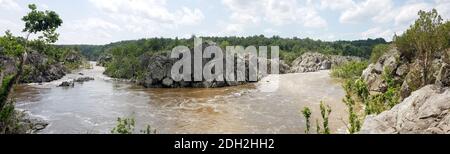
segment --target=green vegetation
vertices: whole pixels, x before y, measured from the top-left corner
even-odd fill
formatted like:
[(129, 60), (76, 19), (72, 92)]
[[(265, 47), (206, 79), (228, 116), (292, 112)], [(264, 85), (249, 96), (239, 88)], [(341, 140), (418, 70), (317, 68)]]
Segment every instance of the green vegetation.
[[(34, 3), (27, 6), (30, 10), (22, 19), (24, 26), (23, 32), (27, 33), (26, 38), (14, 36), (8, 29), (3, 36), (0, 36), (0, 56), (11, 59), (14, 63), (18, 71), (16, 72), (2, 72), (2, 83), (0, 91), (0, 112), (1, 118), (0, 127), (1, 133), (13, 133), (17, 130), (18, 124), (17, 125), (18, 118), (14, 110), (14, 102), (8, 99), (12, 89), (17, 82), (27, 80), (29, 76), (49, 69), (51, 65), (63, 62), (66, 68), (73, 69), (80, 63), (79, 59), (75, 59), (74, 61), (67, 61), (68, 55), (73, 54), (80, 54), (67, 48), (63, 48), (52, 45), (54, 43), (58, 40), (59, 35), (56, 31), (58, 27), (62, 25), (62, 21), (56, 12), (47, 10), (45, 11), (39, 11)], [(45, 64), (29, 64), (25, 63), (27, 56), (33, 52), (37, 52), (41, 55), (45, 55)], [(32, 34), (37, 35), (35, 39), (31, 40), (30, 37)]]
[(386, 44), (378, 44), (380, 45), (376, 45), (373, 49), (370, 57), (370, 61), (368, 62), (372, 63), (376, 63), (380, 57), (384, 54), (391, 48), (390, 45)]
[(394, 80), (392, 75), (387, 72), (392, 72), (389, 70), (385, 70), (382, 75), (383, 79), (387, 84), (387, 91), (383, 93), (379, 94), (376, 94), (369, 96), (366, 97), (364, 102), (366, 106), (366, 110), (365, 111), (366, 115), (374, 114), (378, 114), (386, 110), (390, 109), (399, 103), (400, 95), (400, 83), (398, 83)]
[(7, 101), (8, 97), (9, 91), (8, 92), (9, 86), (13, 85), (11, 83), (11, 82), (13, 78), (13, 76), (11, 75), (9, 76), (3, 77), (2, 84), (0, 88), (1, 88), (0, 91), (0, 109), (4, 106)]
[(337, 66), (332, 68), (331, 72), (331, 76), (339, 78), (348, 79), (353, 79), (362, 75), (363, 70), (367, 68), (368, 64), (366, 61), (359, 62), (357, 61), (351, 61), (339, 66)]
[(425, 85), (429, 83), (429, 70), (435, 53), (442, 51), (450, 46), (450, 39), (449, 35), (450, 33), (449, 22), (443, 23), (443, 20), (436, 10), (436, 8), (429, 12), (421, 11), (418, 12), (419, 17), (402, 36), (396, 37), (394, 42), (403, 56), (407, 57), (411, 60), (415, 59), (420, 60), (423, 72), (422, 79), (422, 83)]
[[(320, 126), (319, 121), (319, 119), (316, 119), (316, 133), (319, 134), (330, 134), (331, 132), (329, 126), (329, 115), (331, 114), (332, 110), (330, 106), (323, 103), (323, 101), (321, 101), (320, 104), (320, 108), (322, 120), (322, 124)], [(309, 134), (310, 127), (310, 123), (311, 111), (308, 107), (306, 107), (301, 111), (306, 120), (306, 128), (305, 133), (308, 134)], [(322, 129), (323, 127), (323, 131)]]
[[(133, 134), (135, 130), (135, 119), (133, 118), (120, 118), (120, 116), (117, 120), (117, 124), (116, 125), (111, 131), (112, 134)], [(156, 129), (152, 129), (150, 125), (146, 125), (146, 129), (144, 130), (140, 130), (140, 133), (145, 134), (156, 134)]]
[[(400, 84), (395, 81), (391, 75), (389, 70), (385, 70), (383, 74), (383, 80), (387, 82), (387, 91), (383, 93), (376, 94), (370, 95), (367, 84), (360, 78), (351, 78), (346, 80), (343, 87), (346, 92), (346, 96), (343, 100), (347, 107), (349, 115), (349, 122), (348, 131), (351, 133), (355, 133), (359, 131), (361, 127), (361, 120), (367, 115), (378, 114), (393, 107), (399, 103), (399, 95)], [(357, 113), (359, 112), (355, 109), (358, 104), (363, 105), (365, 109), (363, 115)]]
[(18, 132), (18, 131), (20, 128), (19, 119), (16, 117), (14, 103), (12, 102), (7, 102), (4, 106), (2, 110), (0, 112), (0, 134), (12, 134)]
[(305, 133), (308, 134), (309, 134), (310, 128), (310, 124), (311, 110), (307, 107), (306, 107), (301, 111), (306, 120), (306, 128)]
[(24, 40), (13, 36), (11, 32), (8, 30), (4, 33), (6, 34), (2, 37), (0, 37), (0, 45), (3, 50), (0, 51), (2, 51), (0, 54), (2, 54), (8, 56), (12, 56), (16, 57), (21, 55), (20, 54), (24, 51), (24, 45), (23, 47), (24, 42), (23, 42)]
[(132, 134), (134, 131), (135, 126), (135, 122), (134, 118), (118, 118), (116, 127), (111, 130), (111, 133), (114, 134)]
[(355, 112), (355, 107), (356, 103), (355, 102), (351, 97), (352, 93), (351, 95), (350, 85), (349, 87), (347, 82), (346, 86), (344, 86), (346, 93), (345, 97), (343, 100), (343, 102), (347, 105), (349, 116), (349, 120), (348, 118), (349, 124), (351, 126), (347, 126), (350, 134), (353, 134), (359, 131), (360, 131), (361, 125), (361, 121), (357, 114), (356, 110)]
[(323, 121), (322, 123), (324, 131), (323, 129), (322, 134), (330, 134), (329, 123), (329, 116), (331, 112), (332, 111), (330, 106), (328, 105), (324, 105), (323, 101), (322, 103), (321, 101), (320, 106), (321, 114)]
[[(106, 66), (106, 74), (112, 77), (130, 79), (136, 79), (141, 76), (145, 65), (140, 59), (145, 55), (163, 54), (168, 52), (178, 45), (184, 45), (192, 49), (193, 47), (194, 37), (185, 39), (156, 38), (117, 42), (102, 46), (75, 45), (69, 46), (63, 46), (78, 49), (87, 57), (91, 59), (96, 59), (102, 55), (109, 55), (113, 58)], [(202, 37), (205, 41), (207, 40), (215, 42), (222, 47), (227, 45), (254, 46), (280, 46), (280, 58), (289, 64), (305, 52), (318, 52), (329, 55), (336, 55), (357, 56), (367, 58), (369, 58), (373, 47), (379, 44), (386, 44), (385, 40), (381, 39), (373, 39), (353, 41), (343, 41), (327, 42), (319, 40), (292, 38), (281, 38), (277, 36), (268, 38), (262, 35), (258, 36), (242, 37)]]

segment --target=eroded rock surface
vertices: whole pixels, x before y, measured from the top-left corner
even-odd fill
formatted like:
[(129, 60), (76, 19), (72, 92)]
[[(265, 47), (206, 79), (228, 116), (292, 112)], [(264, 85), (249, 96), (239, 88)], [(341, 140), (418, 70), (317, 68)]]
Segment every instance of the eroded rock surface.
[(395, 106), (395, 107), (376, 116), (371, 116), (367, 117), (360, 132), (360, 133), (379, 134), (406, 134), (427, 133), (450, 134), (450, 88), (444, 88), (434, 85), (428, 85), (414, 92), (401, 103)]

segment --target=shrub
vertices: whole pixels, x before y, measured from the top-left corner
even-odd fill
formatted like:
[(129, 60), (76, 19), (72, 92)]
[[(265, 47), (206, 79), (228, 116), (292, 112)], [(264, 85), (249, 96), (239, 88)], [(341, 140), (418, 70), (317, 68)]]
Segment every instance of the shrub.
[(330, 106), (328, 105), (324, 105), (324, 104), (322, 101), (320, 104), (321, 115), (323, 120), (323, 129), (324, 129), (322, 133), (325, 134), (330, 134), (329, 123), (329, 116), (332, 111)]
[(352, 61), (339, 66), (337, 66), (332, 68), (331, 75), (334, 77), (345, 79), (349, 79), (356, 78), (360, 77), (364, 69), (366, 69), (368, 65), (369, 64), (365, 61), (360, 62), (356, 61)]
[(111, 130), (111, 133), (116, 134), (132, 134), (134, 131), (135, 126), (135, 122), (134, 118), (118, 118), (116, 127)]
[(301, 111), (306, 120), (306, 128), (305, 133), (308, 134), (309, 134), (310, 126), (310, 122), (311, 110), (307, 107), (306, 107)]

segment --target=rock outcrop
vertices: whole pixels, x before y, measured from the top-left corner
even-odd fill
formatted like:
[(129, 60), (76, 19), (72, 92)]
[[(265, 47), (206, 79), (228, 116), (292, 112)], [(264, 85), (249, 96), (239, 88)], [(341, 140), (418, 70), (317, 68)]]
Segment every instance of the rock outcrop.
[(59, 87), (74, 87), (74, 81), (64, 81), (59, 85), (57, 86)]
[(100, 55), (97, 61), (97, 65), (100, 66), (106, 67), (106, 64), (112, 60), (112, 56), (109, 54), (104, 54)]
[(367, 134), (408, 134), (427, 133), (450, 134), (450, 88), (444, 88), (434, 85), (428, 85), (414, 92), (401, 103), (397, 105), (390, 110), (382, 113), (377, 116), (371, 116), (367, 117), (361, 129), (360, 133)]
[[(245, 83), (250, 82), (256, 82), (249, 79), (249, 72), (257, 71), (257, 67), (250, 67), (248, 63), (248, 58), (236, 57), (246, 62), (245, 70), (241, 70), (237, 69), (237, 60), (235, 60), (234, 66), (234, 76), (236, 79), (238, 74), (242, 75), (245, 74), (245, 80), (243, 81), (227, 80), (226, 65), (227, 60), (225, 55), (222, 60), (223, 64), (223, 68), (221, 76), (225, 79), (221, 81), (207, 81), (205, 78), (201, 81), (174, 81), (172, 77), (171, 72), (172, 67), (179, 59), (174, 59), (165, 54), (145, 54), (140, 57), (140, 62), (145, 71), (143, 77), (136, 82), (141, 85), (148, 88), (179, 88), (183, 87), (204, 88), (212, 88), (230, 86), (234, 86)], [(280, 73), (286, 73), (289, 67), (281, 61), (279, 63), (274, 61), (268, 60), (267, 63), (268, 73), (272, 73), (271, 65), (278, 63), (280, 69), (279, 70)], [(211, 61), (215, 59), (212, 58), (202, 58), (202, 68), (213, 68)], [(193, 56), (192, 56), (191, 63), (191, 79), (194, 79), (193, 75), (194, 69), (194, 60)], [(204, 51), (206, 47), (217, 46), (212, 43), (205, 43), (201, 45)], [(257, 74), (257, 80), (265, 76), (262, 74)], [(193, 50), (191, 48), (191, 56), (194, 55)]]
[(450, 69), (449, 65), (446, 61), (447, 56), (441, 56), (435, 57), (430, 66), (428, 70), (428, 79), (427, 83), (423, 83), (423, 69), (422, 62), (418, 59), (411, 62), (402, 57), (399, 51), (393, 46), (391, 49), (382, 56), (381, 56), (377, 62), (368, 66), (368, 68), (363, 71), (362, 77), (367, 84), (369, 91), (374, 92), (379, 92), (384, 93), (387, 89), (387, 83), (383, 77), (383, 73), (387, 73), (389, 75), (393, 78), (395, 82), (399, 82), (401, 86), (400, 90), (401, 100), (407, 97), (414, 91), (420, 89), (423, 85), (432, 84), (438, 84), (442, 86), (446, 86), (450, 85), (449, 79), (450, 73)]
[(324, 55), (320, 53), (314, 52), (309, 52), (304, 54), (300, 57), (293, 61), (290, 70), (287, 72), (292, 73), (296, 73), (313, 72), (321, 70), (326, 70), (331, 69), (333, 65), (334, 66), (340, 65), (350, 61), (361, 61), (361, 58), (357, 57), (348, 56), (328, 55)]
[(80, 77), (74, 80), (74, 82), (76, 82), (81, 83), (90, 81), (95, 80), (93, 77)]
[(17, 71), (17, 69), (16, 64), (14, 59), (6, 56), (0, 55), (0, 75), (2, 78), (6, 76), (15, 74)]
[(67, 70), (61, 63), (55, 62), (49, 62), (49, 60), (46, 55), (44, 55), (36, 51), (31, 51), (28, 55), (26, 60), (22, 76), (20, 80), (21, 83), (37, 83), (48, 82), (62, 78), (65, 74), (66, 74)]
[(395, 48), (393, 48), (389, 50), (391, 51), (386, 52), (386, 54), (382, 55), (375, 64), (370, 64), (367, 69), (363, 70), (362, 77), (367, 84), (368, 86), (369, 91), (376, 92), (385, 92), (387, 89), (387, 85), (382, 76), (385, 72), (395, 76), (396, 78), (400, 78), (405, 76), (409, 71), (409, 64), (405, 62), (400, 62), (400, 52)]

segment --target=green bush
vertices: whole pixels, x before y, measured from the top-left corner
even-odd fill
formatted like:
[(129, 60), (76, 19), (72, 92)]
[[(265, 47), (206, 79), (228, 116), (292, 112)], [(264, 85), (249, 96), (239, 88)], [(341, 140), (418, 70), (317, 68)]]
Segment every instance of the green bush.
[(339, 66), (333, 67), (331, 71), (331, 76), (338, 78), (347, 79), (359, 78), (364, 70), (365, 69), (367, 68), (368, 64), (366, 61), (359, 62), (357, 61), (353, 61), (346, 63)]
[(309, 134), (310, 128), (310, 124), (311, 110), (307, 107), (306, 107), (301, 111), (306, 120), (306, 128), (305, 133), (308, 134)]
[(1, 87), (0, 92), (0, 109), (6, 104), (8, 97), (9, 92), (8, 89), (9, 89), (8, 86), (10, 86), (10, 83), (14, 76), (12, 75), (8, 76), (3, 77), (3, 81), (0, 82), (2, 83), (0, 89)]
[(325, 134), (330, 134), (331, 132), (330, 133), (329, 122), (329, 115), (330, 115), (332, 111), (330, 106), (329, 105), (325, 105), (322, 101), (320, 104), (321, 115), (323, 120), (322, 123), (322, 125), (324, 130), (320, 133)]
[(134, 118), (118, 118), (116, 127), (111, 130), (111, 133), (114, 134), (132, 134), (134, 131), (135, 126), (135, 122)]

